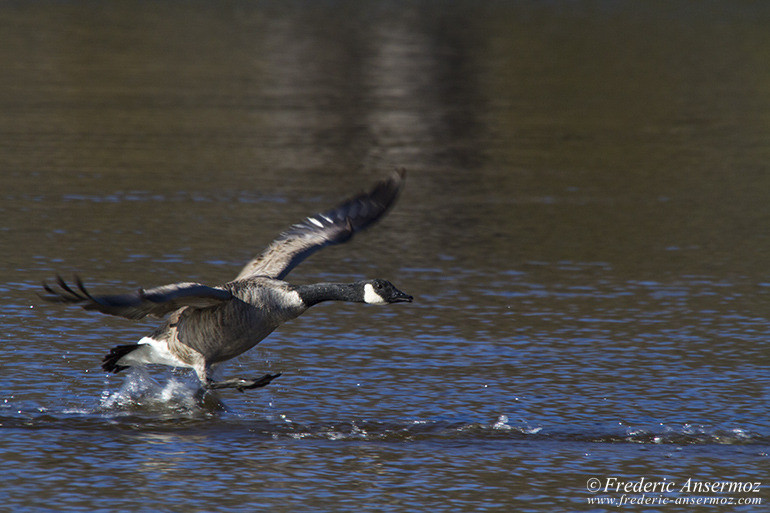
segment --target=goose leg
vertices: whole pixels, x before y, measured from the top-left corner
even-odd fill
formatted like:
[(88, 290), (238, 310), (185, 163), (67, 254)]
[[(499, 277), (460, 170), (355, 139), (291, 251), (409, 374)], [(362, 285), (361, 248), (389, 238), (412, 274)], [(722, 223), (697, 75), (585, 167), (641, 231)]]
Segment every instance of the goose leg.
[(268, 374), (256, 379), (243, 379), (237, 378), (220, 381), (207, 380), (206, 383), (205, 388), (210, 390), (229, 388), (234, 388), (241, 392), (248, 389), (260, 388), (266, 386), (274, 379), (280, 376), (281, 372), (276, 374)]

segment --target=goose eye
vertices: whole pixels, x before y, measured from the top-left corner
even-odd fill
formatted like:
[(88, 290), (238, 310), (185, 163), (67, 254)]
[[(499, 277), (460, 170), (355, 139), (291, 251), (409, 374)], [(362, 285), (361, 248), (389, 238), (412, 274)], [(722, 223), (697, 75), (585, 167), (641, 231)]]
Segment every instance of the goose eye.
[(383, 283), (378, 281), (374, 283), (374, 286), (375, 290), (382, 290), (383, 288)]

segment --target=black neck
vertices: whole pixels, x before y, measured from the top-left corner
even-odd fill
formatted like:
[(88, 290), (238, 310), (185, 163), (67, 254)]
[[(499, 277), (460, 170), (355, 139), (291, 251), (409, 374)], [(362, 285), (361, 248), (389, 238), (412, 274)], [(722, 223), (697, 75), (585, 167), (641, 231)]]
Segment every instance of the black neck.
[(304, 303), (309, 307), (324, 301), (334, 301), (363, 302), (363, 295), (358, 284), (326, 283), (318, 283), (320, 284), (301, 285), (295, 286), (295, 289)]

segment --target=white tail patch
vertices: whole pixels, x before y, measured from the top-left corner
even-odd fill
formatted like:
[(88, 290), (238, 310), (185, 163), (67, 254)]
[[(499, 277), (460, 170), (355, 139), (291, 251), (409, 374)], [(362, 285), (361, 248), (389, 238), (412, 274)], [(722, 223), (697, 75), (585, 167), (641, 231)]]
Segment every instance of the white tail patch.
[(144, 337), (137, 343), (141, 346), (123, 357), (117, 362), (119, 365), (132, 366), (139, 366), (147, 364), (161, 364), (176, 367), (189, 367), (189, 365), (183, 362), (169, 351), (168, 346), (166, 342), (157, 340), (150, 337)]
[(370, 283), (366, 283), (364, 287), (364, 302), (368, 304), (385, 304), (386, 302), (384, 298), (376, 292), (374, 288)]

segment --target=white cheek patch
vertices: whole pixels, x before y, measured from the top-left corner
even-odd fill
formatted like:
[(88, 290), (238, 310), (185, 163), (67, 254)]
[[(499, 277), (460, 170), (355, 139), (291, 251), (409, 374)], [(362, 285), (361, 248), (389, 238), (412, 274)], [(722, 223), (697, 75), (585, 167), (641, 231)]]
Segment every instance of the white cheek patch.
[(378, 294), (374, 289), (372, 285), (367, 283), (364, 287), (364, 299), (365, 303), (370, 304), (385, 304), (386, 302), (383, 297)]

